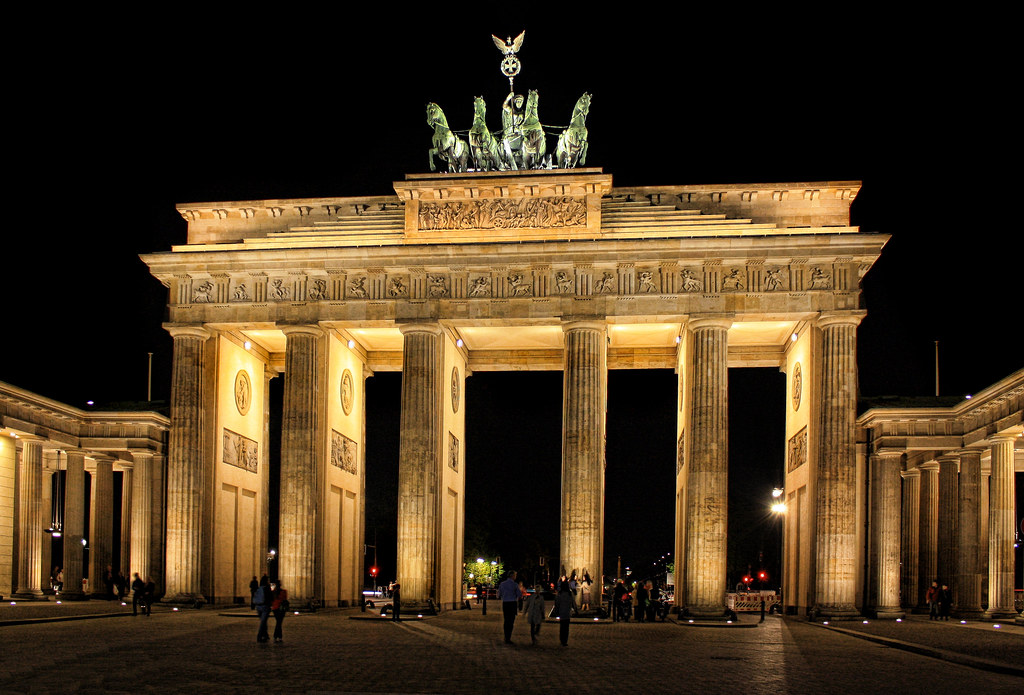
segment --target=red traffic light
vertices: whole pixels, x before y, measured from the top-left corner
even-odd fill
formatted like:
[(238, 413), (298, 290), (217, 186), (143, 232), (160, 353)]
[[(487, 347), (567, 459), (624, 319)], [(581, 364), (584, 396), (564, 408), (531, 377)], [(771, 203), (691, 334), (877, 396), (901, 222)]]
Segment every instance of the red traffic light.
[(369, 571), (371, 575), (371, 576), (376, 577), (377, 575), (379, 570), (376, 566), (372, 566)]
[(763, 570), (758, 573), (758, 576), (759, 580), (763, 581), (767, 579), (767, 573)]
[(747, 584), (749, 584), (752, 580), (753, 579), (749, 576), (744, 576), (743, 578), (743, 582)]

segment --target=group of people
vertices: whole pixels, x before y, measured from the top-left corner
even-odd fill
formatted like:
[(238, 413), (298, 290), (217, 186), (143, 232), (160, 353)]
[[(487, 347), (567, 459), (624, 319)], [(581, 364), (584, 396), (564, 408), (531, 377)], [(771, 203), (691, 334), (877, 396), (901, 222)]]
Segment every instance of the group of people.
[[(530, 628), (531, 644), (537, 644), (541, 626), (546, 618), (548, 612), (542, 586), (538, 584), (533, 592), (523, 601), (525, 593), (522, 584), (516, 581), (517, 571), (510, 571), (505, 580), (498, 585), (498, 596), (502, 603), (504, 640), (506, 644), (513, 644), (512, 637), (515, 620), (520, 609), (526, 615)], [(576, 600), (569, 579), (562, 577), (559, 581), (554, 606), (553, 614), (559, 622), (559, 641), (562, 646), (568, 646), (569, 627)]]
[(950, 615), (952, 603), (952, 592), (947, 584), (942, 584), (940, 589), (938, 581), (933, 581), (926, 594), (926, 601), (929, 607), (929, 619), (948, 621)]
[(285, 615), (289, 607), (288, 594), (279, 579), (272, 580), (264, 574), (258, 582), (254, 575), (250, 584), (251, 600), (251, 609), (255, 609), (260, 620), (257, 635), (257, 643), (269, 643), (268, 622), (271, 613), (275, 616), (274, 643), (283, 642), (283, 623)]
[(649, 581), (643, 582), (636, 582), (631, 593), (624, 582), (619, 580), (612, 593), (612, 615), (615, 622), (623, 621), (628, 622), (631, 617), (638, 622), (653, 622), (659, 618), (664, 622), (667, 618), (667, 607), (662, 600), (662, 593), (656, 582)]

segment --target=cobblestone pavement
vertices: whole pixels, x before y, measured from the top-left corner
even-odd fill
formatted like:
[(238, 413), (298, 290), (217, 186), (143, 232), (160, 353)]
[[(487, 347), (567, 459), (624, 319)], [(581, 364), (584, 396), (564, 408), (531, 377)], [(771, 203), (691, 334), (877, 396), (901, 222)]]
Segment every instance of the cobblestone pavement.
[[(150, 616), (0, 626), (0, 692), (166, 693), (277, 693), (587, 693), (825, 693), (926, 692), (933, 695), (971, 690), (988, 693), (1024, 693), (1024, 677), (981, 670), (873, 642), (817, 625), (774, 617), (748, 628), (695, 627), (672, 623), (573, 623), (567, 649), (558, 645), (558, 624), (544, 625), (539, 645), (531, 647), (525, 619), (517, 620), (513, 646), (503, 644), (500, 612), (482, 616), (478, 610), (454, 612), (421, 621), (356, 620), (358, 611), (338, 611), (287, 617), (283, 645), (255, 643), (256, 620), (243, 610), (234, 617), (209, 609), (172, 612), (160, 607)], [(996, 639), (997, 653), (1018, 659), (1024, 639), (1024, 628), (992, 636), (987, 629), (911, 622), (878, 626), (878, 631), (908, 628), (941, 636), (944, 643)], [(848, 627), (867, 630), (873, 626), (849, 622)], [(12, 617), (5, 605), (0, 621)], [(46, 608), (24, 610), (22, 618)]]

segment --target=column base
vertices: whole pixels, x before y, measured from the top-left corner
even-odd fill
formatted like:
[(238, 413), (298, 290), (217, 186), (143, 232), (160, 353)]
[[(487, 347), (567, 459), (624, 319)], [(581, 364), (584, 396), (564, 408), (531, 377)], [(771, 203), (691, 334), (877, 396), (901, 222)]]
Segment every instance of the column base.
[(984, 620), (1014, 620), (1019, 617), (1015, 610), (995, 609), (985, 610), (983, 617)]
[(890, 620), (903, 619), (906, 614), (901, 608), (878, 607), (873, 612), (874, 618), (878, 620)]
[(11, 595), (11, 598), (18, 600), (39, 601), (48, 600), (47, 598), (41, 590), (33, 589), (26, 590), (18, 590)]
[(56, 600), (62, 601), (85, 601), (90, 599), (83, 591), (62, 591), (56, 596)]
[(854, 607), (850, 606), (816, 606), (811, 613), (811, 619), (816, 620), (828, 619), (829, 620), (840, 620), (857, 619), (862, 617), (862, 613)]
[(682, 608), (679, 613), (679, 618), (692, 619), (704, 622), (705, 621), (721, 622), (737, 619), (736, 612), (723, 606), (721, 607), (710, 607), (706, 606), (696, 607), (690, 607)]
[(984, 612), (979, 608), (977, 609), (955, 609), (953, 612), (956, 617), (961, 619), (976, 620), (981, 620), (984, 616)]
[(176, 604), (178, 605), (185, 604), (199, 607), (206, 603), (206, 599), (202, 594), (184, 593), (179, 593), (172, 596), (165, 596), (157, 601), (162, 604)]

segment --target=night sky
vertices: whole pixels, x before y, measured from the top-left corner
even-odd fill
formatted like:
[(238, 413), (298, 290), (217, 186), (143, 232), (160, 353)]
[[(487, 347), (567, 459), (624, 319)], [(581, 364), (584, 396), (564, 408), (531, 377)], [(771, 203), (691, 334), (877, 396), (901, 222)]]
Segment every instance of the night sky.
[[(168, 399), (171, 340), (161, 327), (167, 293), (138, 258), (138, 253), (164, 251), (185, 241), (186, 225), (174, 209), (175, 203), (392, 193), (391, 182), (426, 170), (430, 136), (423, 105), (438, 102), (454, 128), (469, 128), (474, 95), (486, 97), (491, 128), (497, 128), (507, 86), (491, 36), (527, 32), (517, 90), (539, 89), (541, 121), (565, 125), (580, 93), (591, 92), (589, 165), (613, 174), (615, 185), (861, 180), (864, 185), (852, 208), (853, 224), (893, 236), (863, 283), (867, 316), (858, 333), (862, 395), (932, 395), (934, 388), (934, 341), (939, 340), (942, 394), (959, 396), (981, 389), (1024, 365), (1018, 337), (1021, 322), (1020, 235), (1014, 192), (987, 167), (1009, 147), (1007, 110), (987, 83), (1000, 61), (991, 48), (948, 40), (953, 27), (889, 11), (883, 16), (797, 5), (763, 13), (619, 8), (614, 16), (579, 18), (580, 8), (561, 11), (555, 5), (501, 12), (473, 23), (436, 4), (406, 13), (250, 14), (159, 17), (144, 25), (122, 17), (82, 16), (55, 29), (46, 49), (56, 68), (17, 69), (12, 80), (15, 127), (8, 129), (9, 166), (18, 199), (8, 199), (0, 288), (8, 316), (0, 343), (0, 379), (77, 406), (145, 400), (147, 352), (154, 353), (154, 400)], [(558, 550), (561, 373), (476, 374), (467, 379), (467, 552), (499, 554), (513, 565)], [(640, 568), (672, 548), (675, 378), (670, 371), (615, 371), (609, 375), (606, 559)], [(784, 378), (774, 369), (730, 371), (730, 569), (745, 570), (772, 532), (762, 506), (782, 474)], [(400, 374), (381, 374), (368, 381), (368, 533), (377, 532), (383, 578), (392, 574)], [(513, 393), (539, 393), (525, 409)]]

